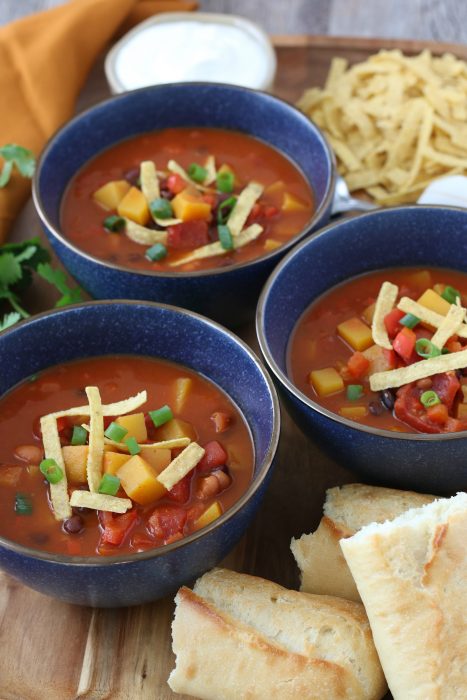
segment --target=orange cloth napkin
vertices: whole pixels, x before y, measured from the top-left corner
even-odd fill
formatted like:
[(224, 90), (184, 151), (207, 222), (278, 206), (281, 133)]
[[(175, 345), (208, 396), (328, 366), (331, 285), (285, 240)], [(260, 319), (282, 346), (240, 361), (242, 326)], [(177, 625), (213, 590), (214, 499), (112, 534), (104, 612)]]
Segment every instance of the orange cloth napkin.
[[(96, 58), (119, 28), (124, 30), (158, 12), (191, 10), (196, 8), (196, 3), (189, 0), (71, 0), (67, 4), (11, 23), (0, 29), (0, 93), (3, 107), (0, 122), (0, 145), (15, 143), (30, 149), (37, 156), (50, 136), (73, 115), (76, 99)], [(30, 192), (30, 181), (23, 178), (15, 171), (8, 185), (0, 190), (0, 243), (5, 239), (10, 227)]]

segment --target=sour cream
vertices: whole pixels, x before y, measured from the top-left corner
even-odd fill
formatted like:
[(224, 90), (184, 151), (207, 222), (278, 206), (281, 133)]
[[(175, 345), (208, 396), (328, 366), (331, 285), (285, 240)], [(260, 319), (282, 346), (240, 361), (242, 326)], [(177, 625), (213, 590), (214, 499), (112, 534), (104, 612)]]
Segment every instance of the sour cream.
[(220, 82), (267, 90), (272, 85), (276, 64), (275, 55), (267, 35), (256, 25), (243, 18), (205, 13), (170, 13), (151, 18), (128, 33), (109, 53), (106, 62), (107, 77), (113, 92), (121, 92), (150, 85), (188, 81)]

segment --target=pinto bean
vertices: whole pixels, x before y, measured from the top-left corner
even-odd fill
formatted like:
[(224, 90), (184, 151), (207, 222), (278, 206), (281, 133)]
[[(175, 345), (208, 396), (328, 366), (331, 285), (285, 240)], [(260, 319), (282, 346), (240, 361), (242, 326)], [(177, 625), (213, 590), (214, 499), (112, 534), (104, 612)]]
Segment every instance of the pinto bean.
[(24, 461), (30, 464), (38, 464), (42, 461), (43, 457), (43, 450), (39, 446), (35, 445), (20, 445), (15, 448), (14, 455), (17, 459)]
[(227, 413), (220, 411), (216, 411), (209, 417), (213, 422), (215, 427), (216, 433), (221, 433), (228, 429), (231, 422), (231, 416)]
[(200, 499), (207, 499), (215, 496), (229, 486), (231, 482), (231, 478), (227, 473), (222, 470), (218, 470), (199, 480), (196, 490), (196, 497)]

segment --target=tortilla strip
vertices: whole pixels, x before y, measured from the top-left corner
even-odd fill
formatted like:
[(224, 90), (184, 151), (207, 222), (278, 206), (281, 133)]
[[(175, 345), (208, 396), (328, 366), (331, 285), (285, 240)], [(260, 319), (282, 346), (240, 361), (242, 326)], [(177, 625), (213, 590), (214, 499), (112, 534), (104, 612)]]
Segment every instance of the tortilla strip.
[(141, 189), (149, 205), (154, 199), (160, 198), (160, 191), (156, 168), (153, 161), (143, 161), (140, 165), (140, 175)]
[[(171, 267), (175, 267), (195, 260), (222, 255), (223, 255), (233, 251), (231, 250), (223, 248), (220, 242), (216, 240), (216, 242), (202, 246), (196, 249), (191, 253), (170, 264)], [(258, 224), (252, 224), (252, 225), (243, 230), (234, 240), (234, 250), (248, 244), (260, 236), (263, 230), (262, 226)]]
[[(154, 443), (138, 443), (138, 446), (143, 449), (147, 448), (160, 449), (174, 449), (188, 446), (191, 442), (190, 438), (186, 437), (180, 437)], [(130, 453), (127, 444), (114, 441), (104, 436), (104, 443), (107, 444), (112, 445), (121, 451)], [(88, 430), (88, 426), (83, 425), (82, 427)]]
[[(103, 416), (118, 416), (133, 412), (147, 401), (147, 393), (145, 389), (134, 396), (124, 400), (102, 406)], [(52, 413), (47, 415), (57, 418), (72, 416), (90, 416), (90, 409), (89, 405), (76, 407)]]
[(203, 167), (207, 170), (207, 174), (203, 182), (203, 186), (207, 186), (211, 184), (216, 180), (217, 174), (215, 162), (215, 158), (213, 155), (209, 155), (206, 160)]
[(382, 284), (376, 300), (371, 329), (373, 338), (375, 344), (392, 351), (392, 345), (390, 341), (384, 321), (385, 316), (392, 310), (397, 300), (398, 291), (398, 287), (390, 282), (386, 281)]
[(71, 505), (75, 507), (80, 507), (91, 508), (97, 510), (112, 512), (121, 514), (132, 508), (132, 501), (129, 499), (102, 494), (81, 490), (75, 490), (72, 494), (70, 501)]
[(197, 442), (192, 442), (157, 476), (158, 481), (163, 484), (168, 491), (176, 484), (195, 467), (205, 454), (205, 450)]
[(54, 516), (58, 520), (63, 520), (71, 517), (72, 512), (68, 495), (66, 470), (65, 467), (56, 419), (53, 413), (45, 416), (41, 417), (40, 422), (44, 451), (46, 459), (54, 459), (58, 466), (62, 469), (63, 477), (57, 484), (50, 484), (50, 493)]
[(389, 388), (393, 388), (416, 381), (440, 373), (463, 368), (467, 366), (467, 349), (461, 351), (435, 357), (419, 361), (409, 366), (383, 372), (379, 372), (370, 376), (370, 387), (372, 391), (380, 391)]
[[(397, 306), (398, 308), (406, 313), (410, 313), (414, 315), (424, 322), (438, 329), (444, 320), (445, 316), (442, 315), (429, 309), (415, 301), (407, 297), (402, 297)], [(456, 333), (460, 337), (467, 338), (467, 324), (462, 324), (459, 328)]]
[[(125, 217), (123, 217), (125, 221), (125, 233), (130, 240), (142, 245), (152, 245), (158, 243), (167, 244), (167, 239), (168, 235), (166, 231), (155, 230), (147, 228)], [(166, 223), (169, 220), (164, 220), (165, 225), (171, 225)], [(178, 223), (180, 221), (174, 220)]]
[(454, 304), (452, 304), (447, 314), (444, 318), (441, 324), (431, 339), (432, 344), (440, 349), (442, 349), (449, 338), (457, 333), (458, 330), (464, 322), (466, 310), (461, 306)]
[(89, 488), (91, 492), (97, 492), (98, 490), (102, 475), (102, 465), (104, 450), (104, 426), (102, 406), (99, 388), (90, 386), (85, 389), (89, 401), (90, 417), (89, 447), (88, 452), (86, 469)]
[(178, 164), (175, 160), (169, 160), (167, 167), (170, 172), (177, 174), (189, 184), (201, 191), (214, 192), (216, 191), (212, 188), (207, 186), (199, 183), (191, 179), (188, 174), (183, 167)]
[(264, 187), (258, 183), (252, 181), (242, 191), (239, 195), (235, 204), (226, 222), (231, 234), (234, 238), (238, 237), (242, 231), (244, 225), (255, 203), (262, 193), (264, 189)]

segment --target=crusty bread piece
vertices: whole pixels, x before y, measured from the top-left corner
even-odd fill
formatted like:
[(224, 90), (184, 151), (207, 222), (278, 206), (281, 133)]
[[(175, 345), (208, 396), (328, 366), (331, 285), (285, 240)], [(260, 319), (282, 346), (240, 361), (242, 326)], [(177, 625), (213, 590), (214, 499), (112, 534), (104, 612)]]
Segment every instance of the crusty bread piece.
[(390, 523), (368, 525), (351, 538), (341, 541), (341, 546), (366, 608), (381, 661), (391, 690), (395, 700), (464, 700), (467, 695), (467, 494), (462, 493), (450, 499), (441, 499), (419, 509), (412, 509)]
[(410, 508), (419, 507), (434, 500), (434, 496), (405, 491), (359, 484), (351, 484), (327, 490), (323, 517), (316, 531), (291, 541), (291, 549), (301, 572), (301, 590), (309, 593), (333, 595), (360, 602), (360, 597), (339, 545), (340, 540), (351, 536), (361, 528), (372, 522), (382, 522), (395, 518)]
[(183, 587), (177, 594), (175, 616), (172, 629), (176, 666), (168, 681), (172, 690), (207, 700), (379, 700), (387, 688), (373, 643), (368, 621), (362, 605), (325, 596), (313, 596), (289, 590), (263, 579), (216, 568), (198, 580), (193, 591)]

